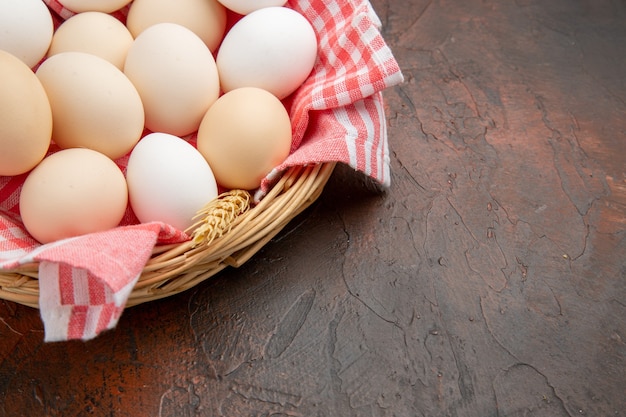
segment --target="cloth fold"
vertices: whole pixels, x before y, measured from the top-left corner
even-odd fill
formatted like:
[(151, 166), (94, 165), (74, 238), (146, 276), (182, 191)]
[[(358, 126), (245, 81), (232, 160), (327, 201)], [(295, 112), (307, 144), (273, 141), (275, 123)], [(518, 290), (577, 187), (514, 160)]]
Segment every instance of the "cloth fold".
[(10, 269), (35, 262), (39, 262), (39, 305), (45, 331), (45, 341), (60, 341), (74, 339), (89, 340), (103, 331), (114, 327), (122, 313), (129, 295), (151, 255), (154, 245), (178, 243), (188, 240), (190, 236), (164, 223), (154, 222), (120, 227), (103, 232), (90, 234), (41, 245), (25, 233), (22, 226), (6, 217), (0, 224), (0, 269)]
[[(380, 20), (367, 0), (289, 0), (286, 6), (297, 10), (309, 20), (318, 36), (318, 59), (310, 76), (298, 90), (284, 101), (292, 120), (293, 136), (291, 153), (285, 161), (268, 174), (257, 193), (257, 198), (261, 199), (281, 172), (291, 166), (327, 162), (342, 162), (370, 176), (386, 187), (390, 184), (388, 143), (382, 91), (403, 81), (402, 73), (389, 48), (380, 34)], [(156, 245), (184, 242), (190, 236), (163, 223), (135, 224), (129, 221), (112, 230), (41, 245), (28, 235), (20, 221), (18, 204), (20, 188), (26, 175), (0, 178), (0, 269), (10, 269), (33, 262), (39, 262), (40, 309), (47, 342), (75, 339), (88, 340), (116, 326), (131, 291)], [(61, 21), (73, 15), (55, 0), (43, 0)], [(122, 10), (113, 14), (123, 21), (126, 12)], [(117, 161), (122, 168), (127, 158)]]

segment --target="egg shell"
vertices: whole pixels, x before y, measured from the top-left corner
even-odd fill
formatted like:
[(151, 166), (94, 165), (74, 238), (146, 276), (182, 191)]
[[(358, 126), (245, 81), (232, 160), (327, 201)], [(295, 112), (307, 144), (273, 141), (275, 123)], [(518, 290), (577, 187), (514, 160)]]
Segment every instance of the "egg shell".
[(53, 121), (52, 140), (62, 148), (84, 147), (101, 152), (114, 160), (128, 153), (141, 137), (144, 127), (144, 114), (142, 101), (134, 86), (122, 71), (106, 60), (97, 56), (82, 52), (63, 52), (48, 58), (37, 69), (36, 74), (47, 93), (52, 111)]
[(226, 92), (242, 87), (259, 87), (271, 92), (281, 100), (297, 89), (311, 73), (317, 57), (317, 41), (315, 32), (306, 18), (296, 11), (285, 7), (268, 7), (254, 11), (235, 23), (225, 36), (217, 55), (216, 60), (222, 90)]
[(0, 175), (17, 175), (29, 171), (43, 159), (50, 145), (52, 129), (52, 115), (49, 101), (44, 89), (39, 80), (28, 66), (21, 60), (7, 52), (0, 50)]
[(197, 137), (197, 147), (212, 168), (217, 182), (225, 188), (250, 190), (258, 188), (263, 178), (288, 156), (291, 144), (292, 132), (289, 116), (282, 103), (273, 95), (265, 90), (254, 87), (245, 87), (228, 92), (220, 97), (207, 112), (201, 123)]
[(252, 12), (261, 8), (277, 6), (283, 6), (286, 4), (287, 0), (219, 0), (226, 8), (237, 13), (242, 15), (246, 15)]
[(20, 194), (20, 213), (26, 230), (39, 242), (46, 243), (61, 239), (110, 229), (117, 226), (123, 217), (128, 203), (128, 195), (126, 182), (123, 173), (111, 159), (101, 153), (87, 149), (74, 148), (56, 152), (47, 157), (27, 176)]
[(167, 0), (134, 0), (129, 9), (126, 22), (127, 27), (135, 38), (145, 29), (155, 24), (168, 22), (179, 24), (191, 30), (203, 40), (212, 53), (216, 50), (224, 35), (227, 21), (226, 8), (216, 0), (179, 0), (175, 1)]
[(128, 162), (126, 173), (131, 208), (141, 222), (161, 221), (183, 231), (192, 226), (194, 217), (203, 206), (218, 196), (218, 191), (216, 182), (211, 168), (201, 154), (188, 142), (176, 136), (164, 133), (152, 133), (145, 136), (136, 146), (131, 153)]
[(20, 59), (31, 68), (35, 67), (45, 55), (50, 45), (53, 34), (53, 22), (51, 14), (46, 5), (40, 0), (0, 0), (0, 49), (11, 53)]
[(174, 23), (159, 23), (147, 28), (135, 39), (128, 52), (124, 68), (124, 72), (136, 87), (141, 97), (145, 111), (145, 125), (150, 131), (167, 133), (178, 136), (183, 136), (196, 131), (202, 118), (206, 111), (219, 95), (219, 81), (216, 64), (211, 52), (201, 39), (189, 29)]
[(134, 39), (127, 27), (112, 15), (100, 12), (85, 12), (74, 15), (63, 22), (54, 33), (50, 47), (48, 51), (48, 56), (70, 51), (83, 52), (94, 54), (110, 62), (122, 71), (127, 52)]
[(61, 5), (67, 9), (76, 13), (88, 12), (89, 11), (95, 11), (109, 13), (119, 10), (131, 2), (133, 0), (57, 0)]

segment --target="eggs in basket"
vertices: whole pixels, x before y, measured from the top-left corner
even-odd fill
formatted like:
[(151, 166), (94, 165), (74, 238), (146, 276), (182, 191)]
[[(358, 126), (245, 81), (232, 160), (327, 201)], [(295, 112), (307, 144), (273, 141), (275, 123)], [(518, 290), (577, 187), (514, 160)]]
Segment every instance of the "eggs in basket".
[(292, 129), (284, 102), (309, 76), (317, 58), (317, 40), (313, 28), (301, 14), (285, 6), (285, 1), (189, 0), (174, 2), (161, 0), (59, 1), (69, 15), (59, 18), (42, 0), (0, 0), (0, 39), (0, 176), (25, 176), (18, 206), (26, 230), (41, 243), (113, 228), (130, 215), (140, 222), (163, 221), (182, 231), (192, 227), (194, 215), (222, 191), (232, 189), (255, 190), (264, 177), (290, 154)]

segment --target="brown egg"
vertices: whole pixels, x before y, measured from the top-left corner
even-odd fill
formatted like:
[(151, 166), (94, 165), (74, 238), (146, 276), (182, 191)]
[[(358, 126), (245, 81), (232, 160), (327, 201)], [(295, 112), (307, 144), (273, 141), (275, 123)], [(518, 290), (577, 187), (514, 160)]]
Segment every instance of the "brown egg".
[(199, 127), (197, 142), (198, 149), (208, 162), (213, 171), (216, 181), (225, 188), (250, 190), (258, 187), (265, 176), (288, 156), (290, 150), (292, 133), (290, 120), (287, 112), (282, 103), (272, 94), (265, 90), (254, 87), (245, 87), (230, 91), (219, 98), (207, 111)]
[(211, 52), (215, 52), (224, 35), (227, 21), (226, 8), (216, 0), (134, 0), (131, 4), (127, 18), (126, 25), (135, 38), (148, 27), (158, 23), (177, 23), (189, 29), (202, 39)]
[(115, 159), (127, 154), (140, 139), (144, 126), (144, 108), (139, 94), (134, 86), (121, 70), (108, 61), (95, 55), (83, 52), (63, 52), (47, 58), (37, 70), (36, 74), (44, 87), (49, 99), (53, 117), (53, 125), (52, 140), (63, 149), (78, 147), (83, 147), (95, 150)]
[(50, 144), (52, 128), (52, 118), (50, 105), (44, 89), (39, 80), (28, 66), (22, 61), (8, 52), (0, 50), (0, 175), (11, 176), (27, 172), (39, 163), (45, 155)]
[(103, 231), (117, 226), (123, 217), (128, 203), (128, 192), (125, 178), (121, 170), (110, 158), (93, 150), (81, 148), (74, 148), (59, 151), (47, 157), (27, 176), (20, 194), (20, 211), (25, 228), (38, 242), (45, 243), (93, 232)]
[(134, 85), (139, 93), (145, 110), (145, 127), (151, 131), (183, 136), (197, 131), (200, 122), (206, 111), (219, 95), (219, 78), (215, 61), (211, 52), (199, 37), (189, 29), (181, 25), (173, 23), (158, 23), (147, 28), (135, 39), (128, 52), (124, 68), (124, 72)]
[(83, 12), (75, 15), (64, 21), (54, 33), (50, 47), (48, 51), (48, 56), (70, 51), (92, 53), (114, 64), (118, 69), (123, 70), (126, 54), (133, 41), (133, 37), (124, 24), (113, 16), (102, 12)]

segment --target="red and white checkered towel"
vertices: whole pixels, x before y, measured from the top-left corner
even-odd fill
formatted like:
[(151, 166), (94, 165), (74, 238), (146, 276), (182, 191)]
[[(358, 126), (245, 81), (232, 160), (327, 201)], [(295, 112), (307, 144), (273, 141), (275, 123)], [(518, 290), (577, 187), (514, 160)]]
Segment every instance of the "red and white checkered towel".
[[(289, 0), (287, 5), (303, 14), (311, 23), (317, 33), (319, 45), (318, 59), (311, 75), (293, 95), (285, 100), (293, 125), (293, 143), (290, 156), (267, 176), (257, 196), (261, 198), (264, 192), (281, 173), (290, 166), (332, 161), (343, 162), (388, 186), (390, 181), (386, 123), (381, 90), (404, 81), (400, 69), (379, 31), (380, 23), (368, 0)], [(40, 308), (47, 342), (77, 339), (87, 340), (116, 325), (127, 299), (155, 245), (181, 242), (190, 238), (182, 232), (162, 223), (137, 224), (132, 216), (127, 216), (120, 226), (112, 230), (40, 245), (28, 235), (19, 220), (19, 192), (26, 175), (0, 178), (0, 269), (10, 269), (33, 262), (39, 262)], [(44, 0), (60, 21), (73, 15), (54, 0)], [(125, 14), (124, 9), (114, 14), (123, 21)], [(127, 157), (117, 161), (123, 169)]]

